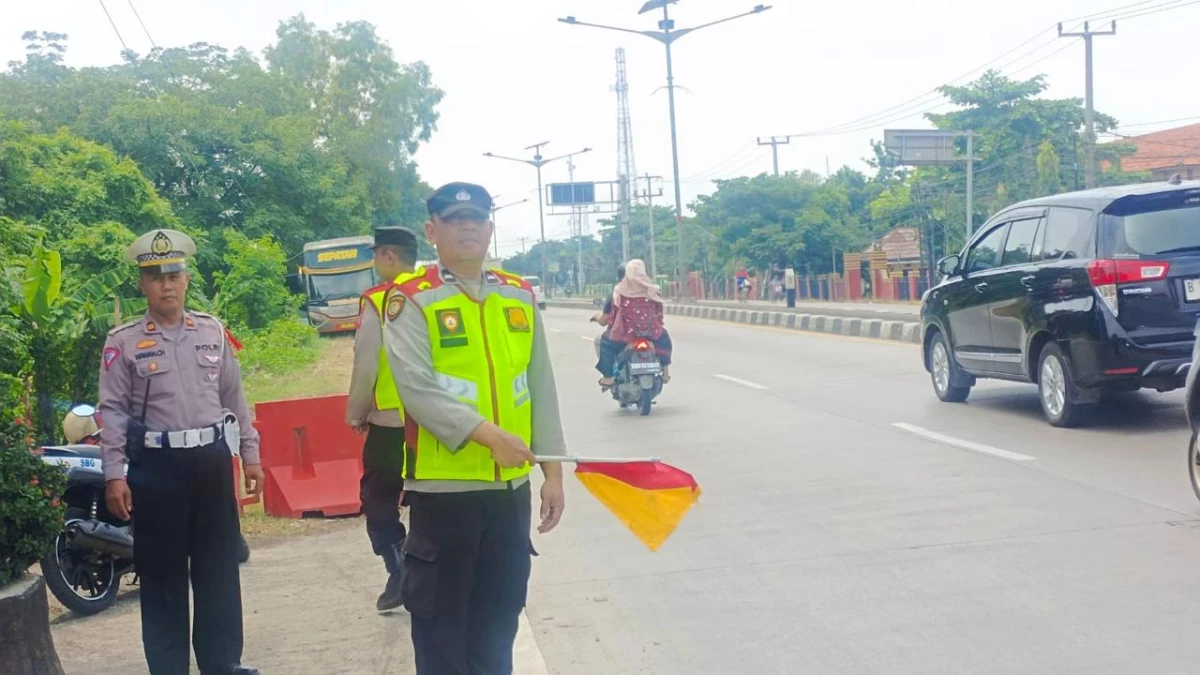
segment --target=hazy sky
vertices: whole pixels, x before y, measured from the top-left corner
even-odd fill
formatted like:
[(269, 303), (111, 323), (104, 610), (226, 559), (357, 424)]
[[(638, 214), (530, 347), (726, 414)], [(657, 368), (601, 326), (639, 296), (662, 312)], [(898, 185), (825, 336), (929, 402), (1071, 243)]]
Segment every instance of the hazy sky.
[[(905, 103), (948, 81), (966, 81), (990, 61), (1016, 77), (1047, 73), (1052, 97), (1083, 96), (1083, 42), (1055, 38), (1054, 23), (1129, 6), (1126, 14), (1171, 6), (1173, 10), (1119, 21), (1117, 37), (1096, 38), (1096, 108), (1117, 117), (1131, 134), (1175, 125), (1131, 125), (1200, 116), (1200, 91), (1186, 78), (1189, 49), (1200, 22), (1200, 4), (1192, 0), (1012, 0), (1002, 3), (956, 0), (822, 2), (778, 0), (770, 11), (687, 35), (674, 48), (684, 202), (713, 189), (710, 180), (771, 170), (770, 148), (755, 146), (756, 136), (800, 134), (842, 125)], [(529, 197), (530, 202), (499, 212), (501, 254), (520, 249), (519, 238), (539, 236), (533, 168), (486, 158), (482, 152), (522, 156), (524, 146), (548, 140), (547, 157), (591, 146), (594, 151), (577, 159), (577, 180), (613, 180), (616, 170), (615, 48), (627, 49), (636, 169), (672, 179), (663, 47), (649, 38), (556, 23), (558, 17), (573, 15), (583, 21), (654, 30), (657, 16), (636, 14), (643, 0), (388, 0), (202, 0), (188, 3), (160, 0), (133, 0), (155, 42), (164, 47), (202, 41), (259, 52), (272, 41), (278, 21), (301, 12), (324, 29), (349, 20), (370, 20), (403, 62), (423, 60), (431, 66), (435, 83), (446, 91), (436, 135), (416, 156), (424, 179), (434, 185), (458, 179), (482, 183), (505, 203)], [(119, 62), (120, 45), (97, 0), (0, 0), (0, 62), (22, 58), (21, 32), (32, 29), (65, 32), (70, 36), (67, 63), (76, 67)], [(859, 168), (884, 128), (925, 127), (919, 114), (939, 104), (926, 97), (885, 116), (851, 127), (853, 133), (797, 138), (780, 149), (781, 170), (824, 170), (847, 164)], [(680, 29), (751, 9), (759, 0), (684, 0), (671, 8)], [(127, 44), (141, 54), (150, 46), (126, 0), (104, 0)], [(546, 217), (547, 238), (568, 236), (566, 217)], [(544, 167), (546, 183), (567, 180), (566, 161)], [(670, 201), (671, 184), (664, 181), (662, 204)]]

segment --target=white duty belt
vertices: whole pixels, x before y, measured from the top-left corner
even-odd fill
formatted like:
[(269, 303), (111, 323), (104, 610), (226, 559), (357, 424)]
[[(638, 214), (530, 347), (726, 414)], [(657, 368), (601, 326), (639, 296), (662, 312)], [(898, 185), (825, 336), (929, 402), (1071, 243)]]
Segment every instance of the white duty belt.
[(147, 432), (145, 436), (145, 448), (160, 449), (166, 447), (174, 449), (191, 449), (211, 445), (223, 436), (213, 427), (204, 427), (206, 428), (164, 432)]
[(240, 424), (235, 414), (225, 409), (221, 421), (212, 426), (199, 429), (163, 432), (147, 432), (145, 436), (145, 447), (152, 449), (167, 447), (174, 449), (189, 449), (208, 446), (223, 438), (232, 455), (239, 456), (241, 439)]

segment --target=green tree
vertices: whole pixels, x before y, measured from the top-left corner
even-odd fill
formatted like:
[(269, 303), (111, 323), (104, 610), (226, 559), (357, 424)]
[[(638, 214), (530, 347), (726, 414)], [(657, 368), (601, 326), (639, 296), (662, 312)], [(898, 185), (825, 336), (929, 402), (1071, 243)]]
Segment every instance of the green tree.
[(1043, 141), (1039, 149), (1036, 161), (1037, 173), (1037, 190), (1038, 196), (1052, 195), (1061, 192), (1063, 187), (1061, 176), (1061, 162), (1053, 144), (1049, 140)]
[(268, 235), (252, 241), (238, 232), (227, 233), (226, 239), (230, 245), (224, 254), (230, 272), (217, 275), (217, 285), (219, 292), (215, 303), (218, 313), (233, 326), (255, 330), (265, 328), (275, 321), (291, 314), (296, 306), (296, 301), (287, 288), (284, 279), (286, 271), (286, 256), (281, 246)]

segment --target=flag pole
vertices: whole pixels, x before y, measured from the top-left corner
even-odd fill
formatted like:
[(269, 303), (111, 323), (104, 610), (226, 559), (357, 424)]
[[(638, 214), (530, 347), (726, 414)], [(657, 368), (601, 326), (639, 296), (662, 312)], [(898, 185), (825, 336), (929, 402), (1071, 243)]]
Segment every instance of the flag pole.
[(537, 456), (537, 462), (578, 463), (619, 463), (642, 462), (660, 462), (662, 458), (656, 457), (632, 458), (600, 457), (590, 457), (566, 455), (548, 455), (546, 456)]

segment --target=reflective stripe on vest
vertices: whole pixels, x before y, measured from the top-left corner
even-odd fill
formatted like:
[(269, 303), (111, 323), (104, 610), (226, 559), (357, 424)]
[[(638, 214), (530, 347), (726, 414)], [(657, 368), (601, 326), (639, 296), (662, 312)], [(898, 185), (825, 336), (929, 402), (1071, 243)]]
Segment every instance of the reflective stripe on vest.
[[(457, 285), (441, 283), (437, 267), (431, 266), (426, 270), (418, 270), (419, 278), (409, 280), (399, 287), (422, 310), (429, 332), (433, 367), (439, 384), (459, 401), (476, 409), (481, 416), (530, 444), (532, 439), (532, 408), (527, 372), (532, 354), (534, 319), (532, 294), (509, 276), (493, 272), (491, 276), (500, 280), (499, 284), (489, 282), (484, 302), (477, 302), (462, 292)], [(519, 468), (503, 469), (495, 464), (487, 448), (471, 441), (454, 453), (425, 428), (414, 424), (405, 424), (409, 427), (408, 444), (410, 452), (405, 476), (418, 480), (510, 481), (527, 475), (533, 470), (529, 464)]]
[[(378, 357), (377, 373), (374, 390), (376, 408), (382, 411), (394, 409), (399, 411), (400, 417), (404, 420), (404, 410), (387, 357), (387, 349), (386, 342), (382, 342)], [(379, 290), (370, 293), (368, 297), (374, 307), (379, 318), (381, 327), (386, 319), (384, 311), (384, 301), (389, 287), (385, 285)]]

